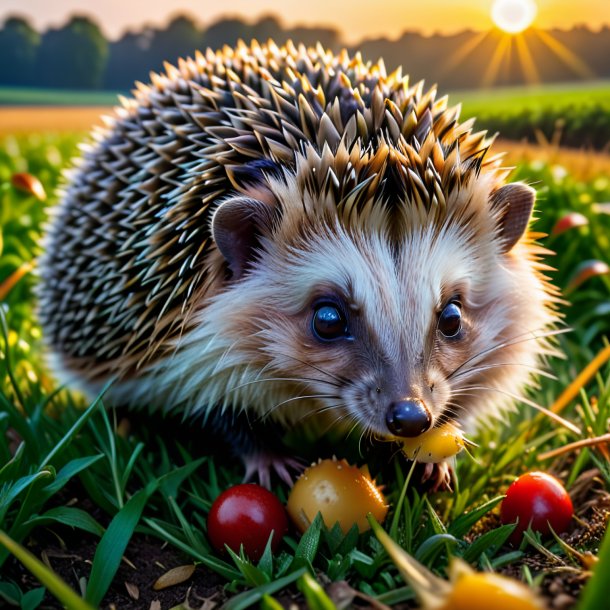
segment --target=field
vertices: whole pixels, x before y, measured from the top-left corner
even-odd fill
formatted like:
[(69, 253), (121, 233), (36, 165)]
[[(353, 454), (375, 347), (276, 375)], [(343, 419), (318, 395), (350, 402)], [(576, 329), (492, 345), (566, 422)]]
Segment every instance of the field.
[(477, 117), (477, 123), (492, 132), (498, 131), (502, 136), (513, 140), (526, 139), (532, 142), (544, 143), (550, 141), (560, 142), (563, 146), (582, 147), (607, 150), (610, 139), (610, 84), (607, 80), (598, 82), (578, 84), (572, 83), (552, 85), (490, 89), (482, 91), (464, 91), (453, 94), (452, 99), (463, 101), (463, 117)]
[[(460, 91), (449, 93), (453, 103), (462, 102), (462, 118), (476, 117), (479, 128), (500, 133), (505, 139), (524, 140), (545, 145), (549, 142), (579, 148), (607, 150), (610, 139), (610, 81), (488, 89), (472, 91)], [(111, 92), (94, 92), (5, 88), (0, 87), (0, 134), (85, 129), (98, 120), (99, 114), (117, 103), (116, 94)], [(60, 107), (51, 113), (47, 105)], [(33, 107), (25, 113), (22, 105)], [(74, 122), (69, 125), (71, 115)]]
[(587, 81), (580, 83), (565, 83), (524, 86), (488, 88), (483, 90), (468, 90), (451, 92), (452, 97), (462, 100), (464, 112), (470, 116), (476, 116), (487, 109), (491, 105), (494, 110), (508, 112), (512, 109), (519, 110), (529, 107), (536, 106), (547, 108), (571, 106), (585, 106), (589, 104), (608, 104), (610, 100), (610, 81)]
[(110, 106), (116, 103), (117, 92), (107, 91), (93, 91), (50, 89), (23, 88), (0, 86), (0, 106), (45, 106), (49, 105), (68, 106)]
[(18, 106), (0, 107), (0, 136), (10, 134), (62, 133), (68, 131), (88, 131), (92, 126), (101, 124), (100, 115), (111, 114), (111, 107), (101, 107), (97, 106), (85, 107), (80, 106), (40, 107), (25, 108)]
[[(205, 523), (212, 502), (222, 490), (242, 479), (241, 465), (206, 452), (201, 439), (175, 421), (102, 409), (98, 400), (90, 405), (69, 388), (58, 388), (43, 364), (41, 331), (36, 321), (34, 300), (35, 272), (27, 272), (40, 250), (40, 236), (64, 168), (76, 153), (82, 133), (51, 134), (33, 133), (0, 139), (0, 426), (0, 528), (22, 546), (0, 550), (0, 600), (22, 608), (61, 607), (50, 591), (71, 608), (149, 608), (156, 599), (163, 608), (211, 608), (228, 600), (228, 609), (295, 603), (312, 609), (341, 607), (340, 600), (352, 607), (414, 607), (414, 594), (375, 535), (326, 529), (317, 520), (303, 537), (291, 532), (276, 554), (251, 563), (244, 555), (222, 556), (210, 548)], [(581, 434), (562, 427), (527, 404), (476, 434), (469, 454), (458, 456), (456, 491), (433, 492), (418, 484), (418, 474), (400, 454), (388, 461), (368, 456), (369, 469), (383, 486), (390, 509), (384, 527), (400, 545), (437, 574), (445, 576), (450, 557), (461, 557), (477, 570), (492, 570), (511, 575), (538, 589), (554, 607), (596, 610), (608, 594), (608, 557), (598, 565), (599, 576), (590, 580), (610, 510), (610, 469), (606, 446), (594, 446), (539, 459), (546, 453), (574, 441), (606, 434), (610, 409), (610, 365), (601, 363), (597, 374), (569, 403), (561, 415), (580, 428)], [(580, 225), (541, 240), (556, 255), (549, 258), (553, 279), (570, 301), (561, 306), (572, 332), (556, 338), (565, 359), (552, 358), (548, 368), (556, 378), (542, 377), (528, 399), (548, 408), (605, 345), (610, 332), (610, 278), (600, 265), (610, 263), (610, 185), (607, 156), (511, 145), (509, 162), (519, 166), (513, 177), (536, 185), (539, 203), (535, 230), (550, 234), (558, 220), (574, 212), (582, 215)], [(513, 526), (499, 524), (499, 501), (512, 479), (529, 470), (544, 470), (560, 477), (570, 492), (577, 512), (567, 533), (554, 539), (532, 533), (517, 547), (507, 544)], [(27, 172), (39, 179), (49, 197), (45, 202), (11, 184), (13, 174)], [(173, 586), (153, 590), (156, 579), (179, 565), (183, 581), (172, 572)], [(342, 456), (363, 465), (357, 446), (341, 445)], [(39, 109), (52, 131), (62, 131), (56, 114)], [(278, 482), (274, 489), (281, 500), (287, 498), (287, 486)], [(327, 439), (328, 455), (340, 452), (333, 439)], [(61, 580), (78, 593), (76, 600), (61, 588)], [(24, 553), (27, 549), (43, 562), (36, 563)]]

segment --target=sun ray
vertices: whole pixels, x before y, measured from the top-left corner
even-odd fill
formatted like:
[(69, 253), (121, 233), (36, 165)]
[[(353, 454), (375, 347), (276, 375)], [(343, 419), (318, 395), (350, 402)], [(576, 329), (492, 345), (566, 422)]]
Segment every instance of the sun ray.
[(452, 53), (448, 60), (441, 68), (440, 74), (443, 76), (455, 68), (469, 55), (491, 35), (491, 31), (484, 31), (478, 33), (471, 38), (467, 40), (458, 47), (456, 51)]
[(487, 87), (491, 86), (497, 78), (501, 65), (507, 54), (510, 54), (511, 37), (507, 36), (503, 36), (495, 49), (482, 80), (482, 86)]
[(579, 76), (584, 79), (594, 78), (595, 74), (591, 68), (568, 48), (547, 32), (536, 28), (532, 28), (534, 32), (545, 45), (561, 60)]
[(532, 55), (523, 34), (520, 33), (515, 36), (515, 42), (518, 58), (527, 83), (534, 84), (540, 83), (540, 77)]

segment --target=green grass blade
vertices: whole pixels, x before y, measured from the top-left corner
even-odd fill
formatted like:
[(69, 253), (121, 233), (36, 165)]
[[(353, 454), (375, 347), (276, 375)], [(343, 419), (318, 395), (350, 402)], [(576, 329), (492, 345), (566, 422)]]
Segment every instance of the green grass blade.
[(226, 549), (235, 564), (240, 571), (248, 585), (253, 587), (263, 585), (270, 582), (271, 578), (256, 566), (248, 559), (243, 557), (243, 546), (240, 555), (237, 554), (227, 546)]
[(207, 550), (203, 541), (199, 539), (195, 530), (180, 508), (174, 497), (170, 496), (167, 499), (172, 511), (181, 527), (187, 542), (192, 548), (199, 552), (204, 552)]
[(403, 506), (408, 488), (417, 462), (413, 461), (410, 468), (401, 490), (398, 500), (394, 509), (394, 513), (389, 531), (391, 537), (396, 538), (398, 534), (398, 529), (401, 513), (402, 515)]
[(458, 544), (458, 540), (450, 534), (444, 533), (435, 534), (426, 539), (418, 548), (414, 555), (415, 559), (421, 563), (426, 565), (430, 565), (435, 557), (442, 552), (448, 550), (449, 548), (454, 549)]
[(45, 587), (40, 587), (28, 591), (22, 596), (20, 604), (22, 610), (34, 610), (41, 604), (44, 597), (46, 591)]
[(147, 501), (157, 487), (157, 481), (155, 481), (133, 495), (119, 512), (115, 515), (98, 545), (93, 561), (92, 569), (85, 596), (86, 600), (97, 607), (106, 593), (119, 566), (124, 552), (131, 537), (140, 519), (142, 512)]
[(145, 518), (144, 523), (151, 529), (154, 534), (178, 548), (204, 565), (222, 576), (229, 581), (235, 580), (240, 578), (240, 572), (227, 563), (218, 559), (212, 555), (203, 555), (174, 536), (170, 534), (167, 530), (154, 520)]
[(47, 499), (59, 491), (77, 474), (88, 468), (93, 464), (101, 459), (102, 455), (97, 455), (93, 456), (88, 456), (74, 459), (63, 467), (57, 474), (54, 480), (48, 485), (43, 488), (41, 492)]
[(497, 496), (475, 509), (456, 518), (446, 531), (457, 538), (463, 537), (471, 528), (474, 524), (478, 522), (485, 514), (489, 512), (502, 500), (504, 496)]
[(294, 555), (294, 559), (290, 567), (291, 570), (304, 565), (311, 566), (317, 552), (324, 523), (320, 512), (316, 516), (301, 538)]
[(4, 343), (5, 348), (4, 351), (4, 356), (6, 371), (16, 398), (22, 408), (26, 411), (26, 403), (14, 375), (12, 360), (11, 348), (9, 340), (9, 330), (4, 309), (0, 307), (0, 328)]
[(308, 569), (304, 567), (281, 578), (256, 588), (244, 592), (230, 599), (227, 603), (223, 605), (223, 610), (243, 610), (258, 602), (266, 595), (271, 595), (281, 590), (288, 585), (298, 580)]
[(262, 596), (260, 606), (259, 605), (260, 610), (284, 610), (284, 606), (281, 605), (276, 599), (269, 595), (266, 594)]
[(31, 553), (23, 547), (15, 542), (2, 531), (0, 531), (0, 543), (4, 546), (60, 601), (63, 605), (72, 610), (93, 610), (95, 609), (80, 597), (62, 580), (51, 570)]
[(22, 596), (22, 592), (18, 586), (12, 582), (0, 581), (0, 599), (14, 606), (18, 606), (20, 600)]
[(298, 581), (298, 587), (305, 597), (309, 610), (335, 610), (338, 608), (331, 600), (318, 582), (307, 572), (305, 572)]
[(507, 540), (515, 529), (515, 524), (507, 524), (498, 527), (483, 534), (473, 541), (463, 554), (463, 559), (469, 563), (473, 563), (478, 560), (481, 554), (484, 553), (491, 559)]
[[(3, 523), (6, 514), (14, 500), (25, 490), (30, 488), (38, 481), (47, 478), (52, 478), (54, 475), (50, 468), (33, 474), (22, 477), (13, 483), (5, 485), (0, 492), (0, 523)], [(21, 504), (23, 509), (25, 503)]]
[(43, 467), (51, 462), (56, 455), (60, 453), (72, 440), (84, 425), (90, 418), (100, 404), (103, 396), (115, 380), (112, 379), (106, 383), (102, 390), (91, 404), (82, 414), (54, 448), (49, 453), (42, 461), (41, 464)]
[(102, 536), (105, 530), (90, 514), (83, 510), (76, 507), (61, 506), (50, 509), (43, 514), (30, 519), (24, 523), (24, 527), (33, 527), (47, 524), (52, 522), (56, 522), (86, 531), (98, 536)]
[(271, 547), (273, 539), (274, 531), (272, 531), (266, 544), (265, 549), (256, 567), (269, 577), (268, 580), (272, 580), (271, 579), (273, 572), (273, 553)]

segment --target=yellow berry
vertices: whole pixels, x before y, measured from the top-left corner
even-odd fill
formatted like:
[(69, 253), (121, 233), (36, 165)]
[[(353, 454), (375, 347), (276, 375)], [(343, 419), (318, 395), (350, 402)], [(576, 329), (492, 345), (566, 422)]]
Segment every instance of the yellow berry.
[(447, 423), (442, 426), (432, 429), (417, 437), (405, 439), (401, 439), (403, 446), (403, 451), (409, 459), (425, 463), (439, 463), (457, 454), (464, 448), (465, 444), (464, 438), (461, 430), (451, 423)]

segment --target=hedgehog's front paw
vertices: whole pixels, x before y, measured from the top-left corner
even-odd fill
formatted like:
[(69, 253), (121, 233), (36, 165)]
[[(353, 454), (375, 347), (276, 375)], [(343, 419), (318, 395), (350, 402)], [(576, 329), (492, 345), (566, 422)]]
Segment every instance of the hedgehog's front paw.
[(254, 479), (258, 479), (259, 484), (269, 489), (271, 485), (271, 476), (274, 473), (291, 488), (295, 478), (304, 471), (306, 464), (303, 460), (278, 453), (274, 453), (269, 451), (261, 451), (256, 453), (244, 456), (243, 459), (246, 470), (244, 477), (244, 482), (249, 482)]
[(426, 463), (421, 481), (424, 483), (428, 482), (430, 486), (431, 491), (452, 491), (452, 483), (455, 475), (453, 467), (454, 465), (446, 461), (436, 463)]

